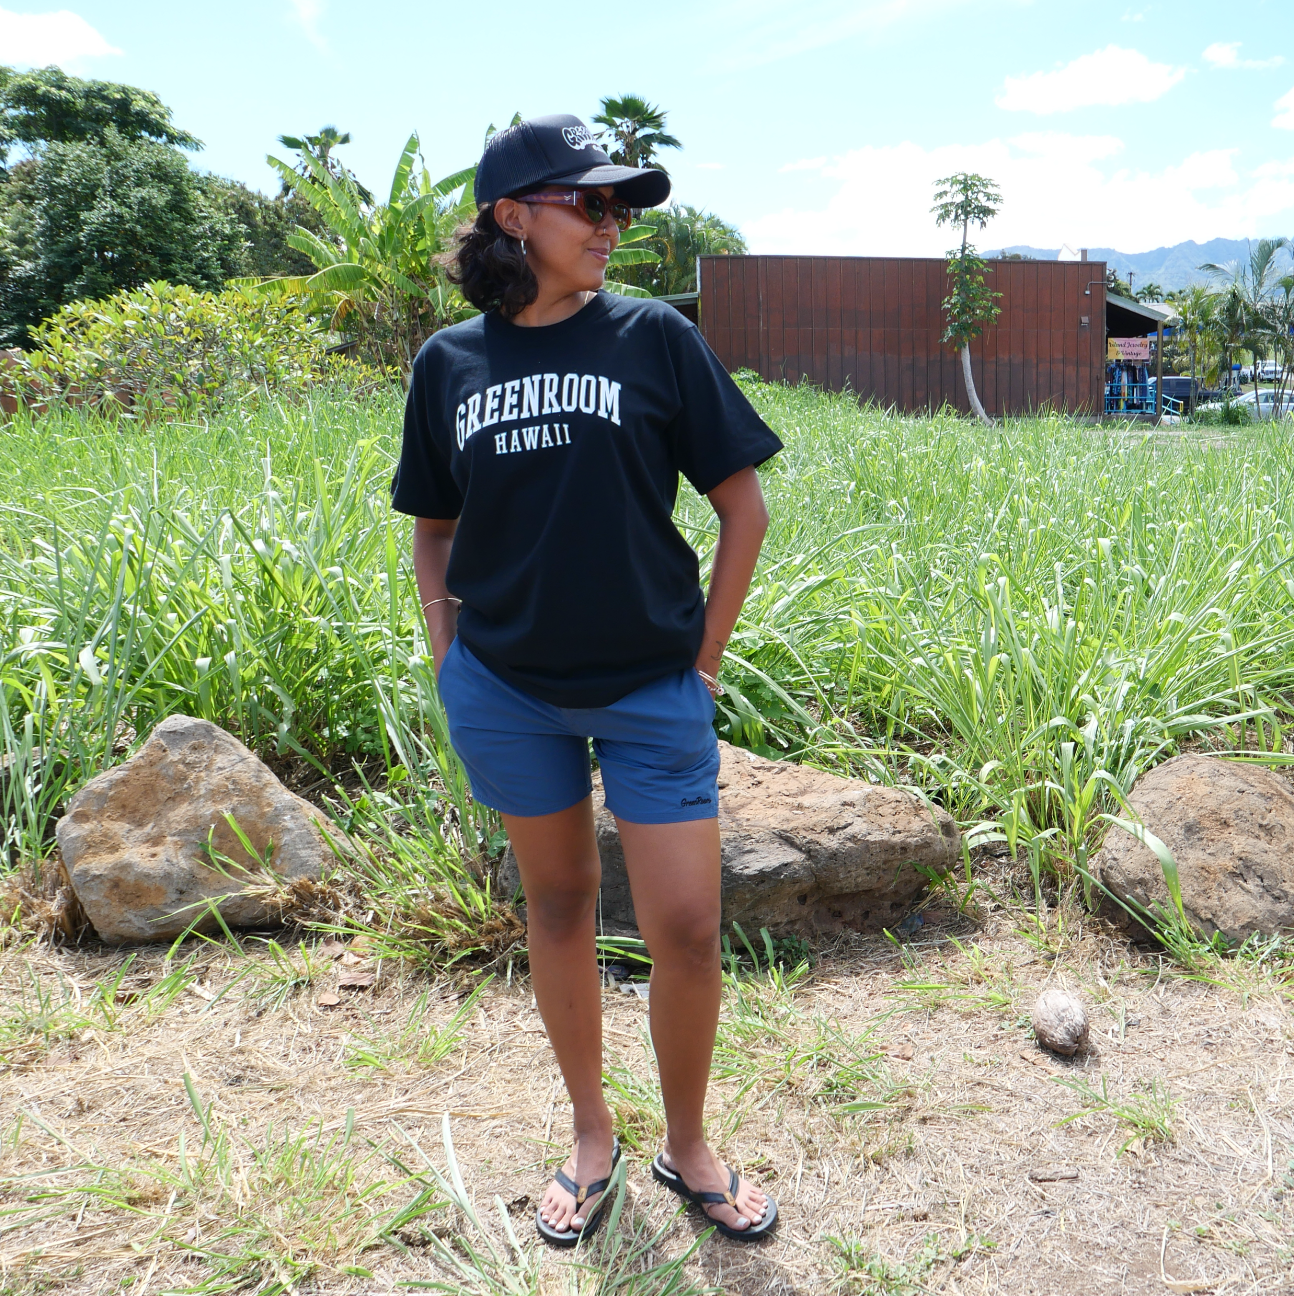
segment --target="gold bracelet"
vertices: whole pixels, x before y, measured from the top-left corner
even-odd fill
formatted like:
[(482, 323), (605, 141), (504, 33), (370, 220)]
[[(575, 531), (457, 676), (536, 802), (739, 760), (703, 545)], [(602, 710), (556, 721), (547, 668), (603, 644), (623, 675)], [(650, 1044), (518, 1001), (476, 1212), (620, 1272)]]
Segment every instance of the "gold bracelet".
[(453, 602), (461, 606), (462, 600), (452, 596), (446, 596), (426, 601), (421, 606), (421, 610), (425, 612), (428, 607), (438, 603), (449, 602)]
[(713, 697), (723, 696), (726, 691), (716, 678), (706, 673), (698, 667), (694, 667), (698, 675), (700, 675)]

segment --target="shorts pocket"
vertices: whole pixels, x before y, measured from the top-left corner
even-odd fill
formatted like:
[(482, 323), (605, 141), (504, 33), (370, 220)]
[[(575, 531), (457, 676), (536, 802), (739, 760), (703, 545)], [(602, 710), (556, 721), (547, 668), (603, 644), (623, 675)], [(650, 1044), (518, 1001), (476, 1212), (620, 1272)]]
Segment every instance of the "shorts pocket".
[(690, 673), (704, 696), (709, 720), (712, 722), (717, 712), (717, 701), (702, 677), (695, 668), (691, 668)]
[(461, 650), (458, 638), (455, 637), (445, 655), (436, 678), (443, 705), (448, 705), (447, 694), (452, 691), (453, 685), (451, 677), (456, 665), (456, 657)]

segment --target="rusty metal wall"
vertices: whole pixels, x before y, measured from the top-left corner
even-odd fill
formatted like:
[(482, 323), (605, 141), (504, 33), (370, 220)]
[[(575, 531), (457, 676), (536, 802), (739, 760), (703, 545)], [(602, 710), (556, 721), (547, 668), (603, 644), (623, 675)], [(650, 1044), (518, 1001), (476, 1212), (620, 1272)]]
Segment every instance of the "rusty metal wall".
[[(911, 412), (950, 405), (969, 410), (959, 358), (940, 341), (945, 326), (941, 303), (948, 292), (944, 259), (849, 257), (716, 256), (701, 258), (699, 314), (703, 335), (729, 369), (750, 368), (769, 381), (807, 379), (837, 392), (847, 388), (886, 407)], [(1020, 414), (1048, 408), (1085, 413), (1101, 411), (1104, 373), (1104, 262), (993, 261), (989, 284), (1000, 296), (1001, 316), (972, 347), (972, 371), (981, 400), (991, 414)]]

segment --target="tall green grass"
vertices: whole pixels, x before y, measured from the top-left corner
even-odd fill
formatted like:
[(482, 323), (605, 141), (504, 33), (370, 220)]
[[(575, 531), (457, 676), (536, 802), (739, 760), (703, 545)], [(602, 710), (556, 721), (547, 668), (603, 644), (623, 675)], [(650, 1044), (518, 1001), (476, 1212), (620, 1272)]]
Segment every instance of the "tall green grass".
[[(811, 389), (746, 385), (751, 397), (788, 446), (762, 473), (773, 521), (756, 581), (732, 645), (718, 721), (723, 736), (750, 747), (877, 779), (916, 783), (967, 823), (991, 817), (1015, 840), (1035, 841), (1081, 865), (1094, 824), (1143, 769), (1189, 735), (1209, 730), (1236, 749), (1279, 753), (1294, 665), (1294, 508), (1289, 491), (1291, 450), (1281, 429), (1256, 424), (1211, 441), (1037, 418), (986, 431), (953, 416), (893, 417)], [(59, 806), (92, 774), (128, 753), (163, 715), (182, 710), (223, 724), (272, 762), (312, 766), (339, 819), (364, 844), (363, 879), (408, 918), (408, 941), (462, 949), (492, 909), (479, 861), (501, 846), (496, 817), (474, 805), (447, 742), (408, 563), (409, 521), (389, 511), (388, 485), (398, 447), (399, 391), (358, 399), (321, 388), (312, 399), (228, 409), (208, 422), (113, 426), (86, 412), (62, 411), (0, 427), (7, 470), (0, 482), (0, 824), (9, 862), (46, 858)], [(712, 512), (684, 487), (678, 521), (705, 558), (716, 535)]]
[[(754, 386), (751, 397), (789, 446), (764, 475), (774, 521), (763, 562), (733, 645), (735, 683), (722, 725), (741, 740), (819, 762), (923, 784), (964, 820), (991, 814), (1022, 833), (1053, 827), (1073, 852), (1079, 849), (1104, 803), (1188, 735), (1213, 731), (1218, 741), (1262, 755), (1282, 749), (1281, 721), (1294, 675), (1294, 453), (1281, 429), (1246, 428), (1222, 440), (1156, 435), (1125, 427), (1099, 428), (1058, 417), (1013, 422), (991, 431), (952, 416), (891, 418), (807, 388)], [(688, 500), (681, 514), (699, 540), (714, 530), (703, 508)]]

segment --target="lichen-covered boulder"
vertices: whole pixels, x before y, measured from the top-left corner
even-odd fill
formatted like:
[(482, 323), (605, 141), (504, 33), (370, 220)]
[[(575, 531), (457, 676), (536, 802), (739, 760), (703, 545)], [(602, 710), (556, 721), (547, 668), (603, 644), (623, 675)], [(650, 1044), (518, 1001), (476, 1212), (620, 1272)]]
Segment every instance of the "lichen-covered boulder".
[[(1206, 938), (1219, 931), (1231, 942), (1240, 942), (1254, 933), (1270, 934), (1294, 929), (1294, 789), (1287, 780), (1261, 766), (1195, 754), (1178, 756), (1148, 771), (1138, 781), (1128, 799), (1147, 829), (1165, 843), (1177, 863), (1185, 917)], [(1155, 904), (1169, 908), (1169, 892), (1156, 854), (1126, 831), (1112, 826), (1094, 862), (1096, 874), (1117, 898), (1143, 911)]]
[[(932, 810), (911, 793), (786, 762), (769, 760), (722, 742), (719, 811), (723, 924), (737, 921), (750, 932), (766, 927), (776, 933), (816, 934), (850, 928), (861, 930), (893, 926), (910, 908), (928, 880), (923, 868), (943, 874), (960, 858), (959, 832), (949, 814)], [(595, 782), (596, 827), (602, 866), (601, 921), (609, 932), (635, 928), (631, 894), (614, 817), (603, 806), (601, 787)], [(499, 878), (506, 895), (520, 883), (515, 858), (509, 847)]]
[[(108, 943), (161, 941), (180, 935), (201, 914), (207, 901), (218, 899), (222, 919), (231, 927), (255, 927), (274, 923), (274, 912), (257, 896), (233, 894), (249, 884), (267, 881), (225, 818), (230, 814), (256, 851), (285, 882), (302, 877), (317, 880), (331, 853), (320, 830), (321, 812), (285, 788), (264, 763), (231, 735), (211, 722), (175, 714), (158, 725), (135, 757), (91, 779), (71, 800), (56, 830), (68, 880), (97, 934)], [(216, 866), (208, 847), (233, 863)], [(199, 930), (209, 930), (217, 924), (209, 911)]]

